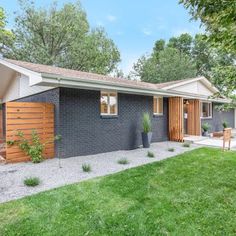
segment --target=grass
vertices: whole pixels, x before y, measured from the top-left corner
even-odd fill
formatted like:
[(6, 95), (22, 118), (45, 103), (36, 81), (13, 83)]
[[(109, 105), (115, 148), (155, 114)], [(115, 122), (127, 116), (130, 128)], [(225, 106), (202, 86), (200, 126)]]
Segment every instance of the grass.
[(168, 148), (169, 153), (170, 152), (174, 152), (176, 150), (173, 148)]
[(83, 164), (82, 165), (82, 170), (85, 172), (91, 172), (91, 168), (90, 164), (85, 164), (87, 163)]
[(24, 181), (24, 185), (31, 187), (34, 187), (40, 184), (40, 179), (37, 177), (28, 177), (30, 178), (26, 178)]
[(129, 162), (126, 158), (123, 158), (119, 159), (117, 163), (120, 164), (124, 165), (129, 164)]
[(182, 146), (188, 148), (189, 148), (191, 144), (189, 142), (185, 142), (185, 144), (184, 142)]
[(66, 186), (0, 205), (0, 235), (47, 235), (96, 235), (236, 235), (236, 210), (236, 187), (235, 183), (236, 169), (236, 152), (224, 152), (218, 149), (208, 148), (201, 148), (173, 158), (131, 169), (104, 177)]
[(153, 152), (149, 151), (148, 150), (147, 156), (150, 158), (154, 158), (155, 156)]

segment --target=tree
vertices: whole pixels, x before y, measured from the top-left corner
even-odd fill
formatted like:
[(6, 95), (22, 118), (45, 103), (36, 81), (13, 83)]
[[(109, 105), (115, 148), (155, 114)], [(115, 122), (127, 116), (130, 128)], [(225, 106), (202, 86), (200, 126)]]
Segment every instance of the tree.
[(0, 54), (4, 54), (6, 50), (8, 50), (9, 47), (12, 46), (12, 45), (14, 41), (14, 33), (13, 35), (12, 31), (6, 29), (6, 16), (3, 8), (1, 6), (0, 8)]
[(206, 29), (209, 33), (209, 41), (215, 46), (219, 46), (225, 50), (229, 53), (236, 53), (236, 26), (235, 28), (236, 22), (236, 4), (234, 0), (192, 0), (179, 0), (190, 12), (194, 19), (200, 19), (203, 24), (205, 25)]
[(148, 57), (148, 58), (144, 56), (138, 60), (138, 62), (134, 65), (135, 75), (139, 77), (143, 81), (154, 83), (167, 82), (167, 81), (178, 80), (182, 79), (189, 78), (196, 76), (196, 72), (195, 65), (189, 56), (185, 54), (181, 54), (181, 52), (174, 48), (167, 47), (162, 51), (160, 53), (158, 62), (155, 57)]
[(180, 52), (185, 54), (189, 55), (191, 54), (192, 42), (193, 41), (192, 36), (187, 33), (183, 33), (185, 34), (182, 34), (178, 37), (174, 37), (170, 38), (168, 43), (167, 46), (170, 47), (178, 49)]
[[(221, 57), (217, 59), (218, 63), (213, 70), (212, 79), (213, 83), (218, 87), (223, 95), (232, 98), (232, 103), (228, 106), (223, 106), (224, 108), (229, 106), (236, 107), (236, 98), (235, 94), (236, 88), (236, 67), (235, 63), (236, 47), (236, 5), (235, 1), (209, 0), (179, 0), (190, 12), (194, 19), (200, 19), (205, 26), (208, 33), (208, 42), (215, 47), (219, 48), (221, 52)], [(227, 54), (223, 53), (227, 51)]]
[(14, 45), (4, 56), (15, 59), (50, 65), (54, 65), (66, 68), (94, 72), (103, 74), (107, 74), (113, 71), (120, 59), (119, 51), (112, 40), (108, 38), (104, 30), (100, 28), (90, 30), (89, 24), (87, 20), (86, 13), (83, 11), (79, 1), (75, 3), (67, 3), (59, 10), (56, 3), (52, 4), (48, 9), (37, 9), (33, 3), (29, 3), (27, 0), (20, 0), (21, 11), (16, 18), (16, 27), (15, 29), (16, 41)]

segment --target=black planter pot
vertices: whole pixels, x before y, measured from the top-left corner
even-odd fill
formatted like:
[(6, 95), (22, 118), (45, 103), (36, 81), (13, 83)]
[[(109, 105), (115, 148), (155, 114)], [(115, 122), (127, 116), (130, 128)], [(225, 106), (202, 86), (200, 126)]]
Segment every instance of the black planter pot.
[(150, 132), (146, 133), (142, 132), (142, 139), (143, 147), (145, 148), (149, 148), (150, 146), (151, 141), (152, 137), (152, 132)]
[(208, 131), (203, 131), (202, 136), (208, 136), (209, 135)]

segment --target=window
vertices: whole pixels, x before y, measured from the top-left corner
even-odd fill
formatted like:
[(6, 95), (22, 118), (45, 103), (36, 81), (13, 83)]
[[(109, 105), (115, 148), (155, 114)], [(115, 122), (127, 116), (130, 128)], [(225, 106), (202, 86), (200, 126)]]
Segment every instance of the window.
[(101, 92), (100, 105), (101, 115), (117, 115), (117, 93), (115, 92)]
[(212, 103), (210, 102), (202, 102), (201, 105), (201, 117), (204, 118), (212, 118)]
[(163, 97), (153, 97), (153, 111), (154, 115), (163, 115)]

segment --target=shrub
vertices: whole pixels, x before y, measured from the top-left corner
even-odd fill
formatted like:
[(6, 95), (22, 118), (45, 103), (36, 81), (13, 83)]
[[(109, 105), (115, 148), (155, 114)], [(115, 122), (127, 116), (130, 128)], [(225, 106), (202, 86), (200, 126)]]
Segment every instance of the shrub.
[(84, 172), (91, 172), (91, 166), (88, 164), (82, 164), (82, 168)]
[(228, 122), (227, 121), (223, 121), (222, 124), (222, 125), (224, 129), (227, 128), (228, 128)]
[(185, 147), (189, 148), (190, 147), (190, 143), (185, 142), (184, 144), (183, 142), (183, 147)]
[(29, 155), (33, 163), (38, 163), (42, 161), (43, 159), (43, 152), (47, 144), (55, 141), (56, 140), (61, 140), (61, 136), (59, 135), (55, 136), (52, 140), (48, 140), (47, 142), (43, 143), (42, 144), (39, 136), (36, 130), (32, 130), (31, 137), (31, 139), (26, 139), (24, 134), (22, 131), (18, 131), (16, 135), (17, 138), (18, 136), (18, 140), (10, 140), (6, 143), (11, 146), (15, 144), (17, 144), (21, 150), (25, 152), (28, 156)]
[(174, 152), (176, 150), (173, 148), (168, 148), (169, 153), (170, 152)]
[(202, 130), (205, 132), (209, 131), (210, 127), (211, 127), (209, 123), (203, 123), (202, 126)]
[(120, 164), (124, 165), (129, 164), (129, 162), (126, 158), (122, 158), (118, 160), (118, 164)]
[(149, 151), (148, 150), (147, 156), (150, 158), (154, 158), (155, 156), (153, 152)]
[(143, 126), (143, 132), (146, 133), (150, 132), (152, 127), (151, 125), (151, 121), (149, 113), (144, 113), (143, 116), (142, 124)]
[(24, 184), (27, 186), (34, 187), (38, 185), (39, 185), (40, 181), (41, 180), (37, 177), (28, 177), (30, 178), (26, 178), (24, 181)]

